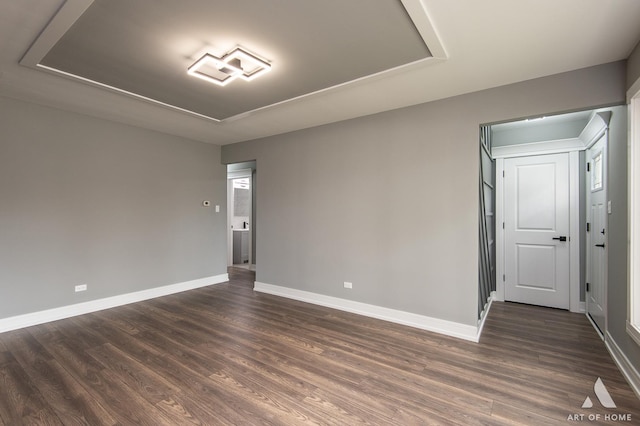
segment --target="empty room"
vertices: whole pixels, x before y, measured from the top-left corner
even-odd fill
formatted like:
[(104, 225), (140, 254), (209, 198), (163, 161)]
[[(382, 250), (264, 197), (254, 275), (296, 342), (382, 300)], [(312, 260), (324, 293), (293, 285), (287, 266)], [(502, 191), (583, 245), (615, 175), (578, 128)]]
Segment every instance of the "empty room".
[(0, 425), (241, 425), (318, 424), (322, 425), (521, 424), (637, 424), (640, 419), (640, 5), (637, 0), (458, 0), (1, 0), (0, 5)]

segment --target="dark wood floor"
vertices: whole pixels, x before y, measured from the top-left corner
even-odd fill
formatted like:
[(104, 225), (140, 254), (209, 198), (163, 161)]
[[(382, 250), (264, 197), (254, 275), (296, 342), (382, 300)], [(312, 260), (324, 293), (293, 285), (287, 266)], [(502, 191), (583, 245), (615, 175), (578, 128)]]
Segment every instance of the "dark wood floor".
[[(633, 424), (640, 424), (640, 403), (611, 360), (603, 344), (584, 316), (551, 309), (497, 302), (491, 310), (481, 342), (477, 344), (346, 313), (252, 292), (253, 273), (242, 270), (231, 270), (231, 282), (16, 331), (0, 334), (0, 423), (8, 425), (57, 424), (239, 425), (258, 424), (404, 425), (427, 424), (566, 424), (569, 414), (595, 415), (631, 414)], [(592, 387), (600, 376), (618, 407), (612, 410), (601, 407)], [(580, 408), (587, 395), (594, 401), (593, 409)]]

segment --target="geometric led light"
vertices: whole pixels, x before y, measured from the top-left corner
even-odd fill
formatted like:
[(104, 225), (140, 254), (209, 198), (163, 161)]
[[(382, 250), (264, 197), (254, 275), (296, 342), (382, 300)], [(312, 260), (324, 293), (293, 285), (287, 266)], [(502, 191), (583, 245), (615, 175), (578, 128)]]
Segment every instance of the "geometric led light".
[(224, 86), (239, 77), (249, 81), (254, 79), (270, 71), (271, 65), (265, 60), (241, 47), (238, 46), (220, 58), (210, 54), (206, 54), (188, 68), (187, 72), (191, 75), (221, 86)]
[(209, 54), (206, 54), (188, 68), (187, 72), (191, 75), (218, 85), (223, 86), (234, 80), (238, 75), (242, 74), (242, 70), (226, 63), (214, 56)]
[(270, 71), (272, 66), (265, 60), (250, 52), (243, 48), (238, 46), (223, 57), (224, 62), (239, 68), (243, 71), (240, 77), (248, 81), (252, 80)]

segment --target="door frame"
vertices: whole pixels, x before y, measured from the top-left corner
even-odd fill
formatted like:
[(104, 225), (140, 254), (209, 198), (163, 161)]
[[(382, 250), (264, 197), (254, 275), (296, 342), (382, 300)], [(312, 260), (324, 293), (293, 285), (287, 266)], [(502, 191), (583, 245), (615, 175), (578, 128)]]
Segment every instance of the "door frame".
[(505, 301), (505, 232), (504, 225), (505, 215), (504, 208), (505, 204), (504, 199), (505, 195), (504, 180), (504, 161), (508, 158), (524, 157), (568, 152), (569, 156), (569, 263), (569, 308), (571, 312), (585, 312), (585, 302), (580, 302), (580, 230), (579, 221), (580, 207), (579, 180), (580, 176), (579, 157), (579, 149), (565, 150), (554, 150), (544, 149), (531, 152), (501, 152), (496, 159), (496, 275), (496, 300)]
[(612, 113), (609, 109), (593, 110), (588, 123), (577, 138), (564, 139), (495, 148), (491, 151), (496, 163), (496, 289), (495, 300), (504, 301), (505, 290), (504, 286), (505, 262), (505, 234), (503, 226), (504, 220), (504, 181), (499, 177), (504, 175), (504, 160), (507, 158), (568, 152), (570, 156), (569, 161), (569, 188), (570, 228), (569, 236), (570, 250), (570, 312), (586, 313), (586, 293), (584, 302), (580, 302), (580, 274), (582, 266), (580, 260), (581, 238), (586, 237), (586, 229), (581, 229), (579, 217), (580, 213), (580, 187), (579, 182), (581, 173), (586, 176), (586, 170), (580, 169), (579, 152), (584, 151), (595, 143), (604, 132), (608, 132), (608, 128)]
[[(233, 189), (233, 180), (239, 178), (250, 178), (250, 197), (249, 220), (250, 228), (249, 232), (252, 233), (254, 224), (253, 219), (253, 180), (252, 175), (253, 171), (251, 168), (227, 172), (227, 256), (227, 266), (233, 266), (233, 232), (232, 225), (234, 204)], [(251, 233), (249, 236), (249, 265), (253, 265), (253, 239)]]

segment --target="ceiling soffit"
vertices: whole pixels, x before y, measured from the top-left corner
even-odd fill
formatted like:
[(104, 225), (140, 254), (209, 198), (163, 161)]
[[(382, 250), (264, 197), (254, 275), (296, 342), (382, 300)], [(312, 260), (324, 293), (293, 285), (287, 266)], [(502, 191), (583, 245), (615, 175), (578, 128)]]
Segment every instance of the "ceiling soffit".
[[(206, 0), (135, 0), (67, 0), (21, 60), (20, 64), (54, 73), (217, 122), (239, 119), (261, 110), (399, 72), (427, 62), (440, 62), (447, 57), (420, 0), (332, 0), (309, 2), (294, 0), (278, 0), (277, 4), (248, 0), (228, 0), (213, 2)], [(238, 46), (250, 50), (272, 63), (272, 71), (253, 81), (235, 81), (223, 88), (187, 75), (187, 68), (206, 53), (221, 57)]]

